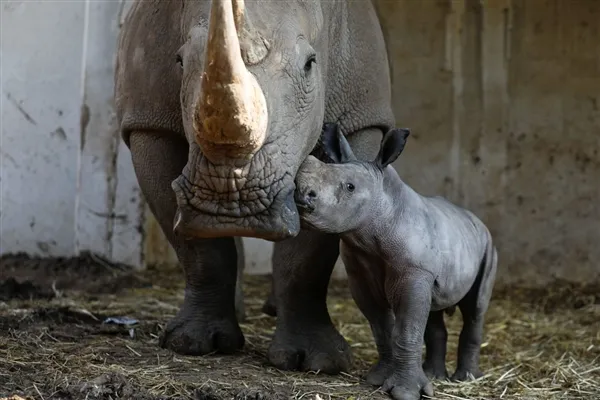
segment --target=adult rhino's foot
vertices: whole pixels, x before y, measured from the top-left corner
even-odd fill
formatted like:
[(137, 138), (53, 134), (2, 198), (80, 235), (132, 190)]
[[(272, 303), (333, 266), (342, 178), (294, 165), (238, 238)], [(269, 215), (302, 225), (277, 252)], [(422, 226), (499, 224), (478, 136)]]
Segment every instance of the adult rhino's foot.
[(267, 315), (274, 317), (276, 317), (276, 310), (275, 299), (273, 291), (272, 290), (267, 299), (263, 305), (261, 311)]
[(444, 380), (448, 378), (449, 376), (444, 362), (442, 362), (427, 360), (423, 365), (424, 372), (429, 379), (435, 379)]
[(403, 375), (395, 372), (391, 377), (387, 378), (382, 387), (383, 390), (390, 393), (391, 397), (395, 400), (419, 400), (422, 395), (430, 397), (434, 397), (434, 391), (433, 386), (421, 369), (417, 374)]
[(159, 341), (159, 346), (183, 355), (203, 355), (214, 352), (230, 354), (244, 347), (245, 340), (234, 314), (230, 315), (215, 315), (216, 313), (205, 313), (197, 309), (192, 310), (190, 305), (185, 303), (176, 317), (169, 322)]
[(483, 376), (483, 373), (477, 368), (469, 369), (465, 369), (457, 368), (457, 369), (450, 379), (453, 381), (460, 382), (465, 381), (474, 380), (479, 378)]
[(390, 363), (380, 360), (370, 368), (365, 378), (367, 383), (374, 386), (382, 386), (386, 379), (393, 373), (393, 369)]
[(346, 341), (332, 325), (328, 324), (318, 327), (306, 327), (306, 329), (280, 329), (276, 330), (274, 339), (268, 350), (268, 358), (273, 365), (282, 370), (318, 371), (328, 374), (337, 374), (341, 372), (346, 372), (350, 369), (352, 362), (350, 347)]

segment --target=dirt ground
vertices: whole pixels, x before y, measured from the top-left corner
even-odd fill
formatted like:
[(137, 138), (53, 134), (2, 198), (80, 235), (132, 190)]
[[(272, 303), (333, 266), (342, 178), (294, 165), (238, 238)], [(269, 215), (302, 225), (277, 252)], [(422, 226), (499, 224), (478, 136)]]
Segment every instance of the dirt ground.
[[(183, 299), (183, 277), (181, 271), (156, 268), (137, 274), (88, 254), (76, 259), (33, 259), (20, 255), (3, 257), (0, 262), (0, 398), (13, 395), (38, 399), (164, 399), (169, 398), (207, 400), (236, 399), (387, 399), (387, 395), (364, 383), (361, 377), (376, 358), (376, 350), (366, 321), (350, 298), (344, 281), (332, 282), (328, 302), (333, 320), (354, 349), (355, 365), (351, 373), (333, 377), (321, 374), (281, 372), (267, 364), (266, 352), (276, 321), (259, 311), (269, 290), (269, 277), (246, 277), (245, 290), (248, 319), (242, 326), (246, 339), (246, 349), (233, 356), (186, 357), (158, 348), (157, 339), (168, 320), (175, 315)], [(497, 288), (488, 314), (482, 353), (482, 369), (486, 375), (475, 382), (458, 384), (434, 380), (437, 399), (600, 399), (600, 285), (578, 286), (558, 281), (554, 286), (535, 290), (524, 288)], [(459, 312), (447, 320), (449, 333), (448, 370), (453, 371), (461, 319)], [(138, 321), (133, 325), (104, 323), (109, 318), (129, 317)]]

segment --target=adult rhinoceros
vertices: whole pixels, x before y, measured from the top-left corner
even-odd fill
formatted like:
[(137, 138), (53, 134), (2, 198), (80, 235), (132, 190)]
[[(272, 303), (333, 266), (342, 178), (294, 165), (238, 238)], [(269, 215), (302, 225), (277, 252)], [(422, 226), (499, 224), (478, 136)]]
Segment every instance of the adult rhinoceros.
[(186, 278), (185, 302), (177, 315), (167, 326), (160, 345), (179, 353), (200, 355), (214, 351), (231, 352), (243, 347), (244, 338), (236, 319), (235, 304), (237, 250), (235, 237), (255, 237), (275, 241), (273, 290), (277, 314), (277, 327), (268, 354), (271, 363), (282, 369), (320, 370), (331, 374), (349, 368), (350, 358), (349, 346), (333, 326), (325, 304), (328, 283), (339, 252), (338, 237), (302, 231), (293, 197), (295, 173), (317, 142), (324, 121), (338, 121), (359, 158), (374, 158), (383, 134), (394, 124), (387, 56), (379, 22), (370, 0), (247, 0), (141, 1), (133, 5), (121, 33), (117, 59), (115, 96), (122, 137), (129, 148), (141, 190), (183, 266)]

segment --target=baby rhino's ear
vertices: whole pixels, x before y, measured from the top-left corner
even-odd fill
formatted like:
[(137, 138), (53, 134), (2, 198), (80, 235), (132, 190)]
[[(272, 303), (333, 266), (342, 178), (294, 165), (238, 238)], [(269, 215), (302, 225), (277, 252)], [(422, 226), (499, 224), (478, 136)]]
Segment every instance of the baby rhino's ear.
[(327, 123), (323, 126), (321, 139), (324, 152), (334, 163), (345, 163), (356, 159), (348, 142), (339, 128), (339, 125), (332, 123)]
[(410, 134), (410, 130), (405, 128), (401, 128), (397, 129), (392, 129), (385, 134), (382, 140), (380, 150), (374, 162), (382, 169), (396, 160), (402, 152), (405, 146), (407, 138)]

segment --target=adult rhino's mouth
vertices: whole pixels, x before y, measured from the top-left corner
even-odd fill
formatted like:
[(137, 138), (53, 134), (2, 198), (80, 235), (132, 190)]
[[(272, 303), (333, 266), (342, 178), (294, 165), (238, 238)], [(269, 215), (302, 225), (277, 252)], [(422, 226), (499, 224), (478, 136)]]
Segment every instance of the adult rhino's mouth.
[(214, 165), (194, 146), (187, 164), (182, 174), (173, 182), (172, 187), (176, 194), (178, 209), (175, 219), (175, 231), (186, 236), (205, 238), (229, 236), (244, 236), (276, 241), (295, 236), (299, 233), (300, 225), (298, 211), (294, 202), (294, 177), (288, 166), (274, 165), (272, 155), (276, 153), (275, 144), (267, 144), (255, 154), (251, 162), (237, 169), (229, 165)]

